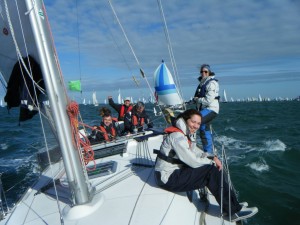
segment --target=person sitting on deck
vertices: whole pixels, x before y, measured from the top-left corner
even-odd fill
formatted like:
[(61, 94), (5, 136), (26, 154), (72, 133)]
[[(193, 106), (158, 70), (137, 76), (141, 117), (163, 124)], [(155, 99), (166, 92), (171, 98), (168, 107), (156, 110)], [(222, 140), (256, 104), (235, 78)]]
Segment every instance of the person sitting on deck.
[(124, 101), (124, 104), (118, 104), (114, 103), (113, 98), (112, 100), (112, 96), (108, 96), (109, 105), (117, 111), (119, 115), (118, 116), (118, 121), (124, 121), (124, 117), (126, 113), (130, 112), (132, 109), (131, 101), (129, 97), (126, 97)]
[[(155, 175), (158, 186), (169, 191), (176, 192), (187, 192), (203, 188), (206, 186), (219, 204), (223, 203), (222, 207), (225, 218), (229, 218), (229, 214), (232, 222), (251, 217), (259, 210), (255, 207), (251, 208), (247, 208), (247, 203), (242, 204), (238, 202), (235, 192), (230, 188), (226, 178), (222, 174), (222, 164), (216, 156), (203, 156), (203, 152), (199, 149), (196, 148), (196, 132), (199, 128), (201, 124), (201, 114), (195, 109), (189, 109), (179, 115), (176, 119), (175, 126), (168, 127), (165, 131), (168, 134), (161, 145), (160, 150), (155, 152), (158, 153), (155, 168)], [(222, 195), (224, 199), (220, 199)], [(229, 190), (230, 192), (230, 199), (229, 196)]]
[(153, 124), (150, 120), (145, 110), (145, 106), (143, 102), (137, 102), (137, 104), (133, 107), (132, 111), (125, 114), (124, 123), (124, 132), (131, 133), (135, 133), (143, 131), (145, 125), (147, 125), (148, 128), (152, 128), (153, 126)]
[(100, 116), (102, 116), (102, 121), (100, 124), (100, 126), (93, 126), (94, 130), (93, 130), (91, 135), (90, 135), (89, 139), (92, 144), (95, 143), (102, 142), (104, 141), (109, 142), (113, 140), (118, 136), (120, 136), (120, 133), (116, 126), (116, 122), (117, 120), (111, 116), (111, 112), (108, 108), (104, 107), (100, 109)]

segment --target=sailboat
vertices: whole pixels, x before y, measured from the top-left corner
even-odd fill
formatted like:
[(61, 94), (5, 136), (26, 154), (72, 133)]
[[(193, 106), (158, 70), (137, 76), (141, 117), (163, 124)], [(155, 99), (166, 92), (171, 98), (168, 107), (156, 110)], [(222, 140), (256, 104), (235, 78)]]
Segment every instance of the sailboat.
[(223, 102), (226, 103), (228, 102), (226, 92), (224, 88), (223, 93)]
[[(47, 166), (35, 184), (28, 189), (18, 203), (14, 205), (12, 209), (1, 206), (2, 211), (0, 225), (4, 224), (9, 225), (24, 224), (28, 225), (39, 224), (91, 225), (95, 224), (118, 225), (156, 225), (160, 224), (171, 225), (220, 224), (220, 211), (213, 196), (209, 196), (211, 206), (207, 209), (207, 203), (200, 202), (198, 192), (193, 192), (188, 198), (186, 193), (173, 193), (162, 189), (157, 186), (153, 175), (155, 159), (152, 149), (158, 149), (163, 139), (163, 134), (146, 131), (129, 137), (125, 137), (110, 143), (93, 145), (94, 159), (87, 163), (83, 153), (89, 154), (80, 145), (79, 135), (76, 131), (78, 123), (70, 127), (70, 119), (66, 109), (71, 103), (66, 94), (57, 56), (55, 52), (44, 5), (42, 0), (7, 1), (3, 0), (0, 4), (0, 8), (4, 9), (1, 24), (7, 30), (0, 35), (1, 46), (0, 63), (0, 68), (7, 84), (13, 77), (11, 75), (14, 65), (22, 65), (31, 79), (29, 83), (34, 83), (41, 93), (39, 97), (48, 97), (51, 106), (45, 109), (49, 111), (48, 118), (56, 135), (59, 145), (55, 154), (60, 153), (62, 157), (55, 161), (50, 157)], [(34, 60), (41, 71), (44, 86), (39, 84), (32, 73), (30, 60)], [(40, 112), (44, 109), (40, 108), (38, 97), (33, 103)], [(21, 35), (19, 17), (22, 23), (26, 35)], [(27, 48), (21, 45), (24, 41), (28, 42)], [(222, 224), (235, 224), (224, 220)], [(48, 148), (46, 156), (52, 152)], [(29, 60), (29, 64), (24, 63)]]
[(119, 88), (118, 97), (118, 104), (122, 104), (123, 103), (120, 90)]
[(96, 96), (96, 92), (93, 92), (92, 97), (92, 101), (94, 106), (98, 106), (99, 104)]

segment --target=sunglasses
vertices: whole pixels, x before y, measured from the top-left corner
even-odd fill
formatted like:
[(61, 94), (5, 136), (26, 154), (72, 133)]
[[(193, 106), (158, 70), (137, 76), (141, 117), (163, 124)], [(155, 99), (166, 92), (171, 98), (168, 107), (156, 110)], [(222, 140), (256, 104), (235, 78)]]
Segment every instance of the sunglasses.
[(200, 73), (208, 73), (208, 71), (200, 71)]

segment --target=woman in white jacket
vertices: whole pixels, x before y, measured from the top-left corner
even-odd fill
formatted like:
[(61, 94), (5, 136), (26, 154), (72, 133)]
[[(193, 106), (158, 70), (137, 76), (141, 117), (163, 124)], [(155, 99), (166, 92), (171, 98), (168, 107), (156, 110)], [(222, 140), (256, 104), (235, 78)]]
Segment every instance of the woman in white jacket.
[(207, 154), (214, 155), (213, 148), (212, 133), (211, 135), (210, 125), (211, 121), (218, 115), (219, 111), (219, 86), (218, 81), (219, 80), (215, 79), (214, 72), (212, 72), (210, 66), (207, 64), (203, 64), (200, 69), (200, 76), (198, 79), (200, 83), (195, 91), (194, 100), (197, 105), (198, 110), (199, 110), (202, 117), (202, 123), (200, 129), (200, 136), (203, 147), (203, 149)]
[(234, 192), (231, 189), (230, 200), (228, 195), (229, 191), (229, 186), (225, 178), (223, 181), (223, 188), (221, 187), (222, 179), (222, 165), (220, 161), (216, 156), (210, 157), (203, 156), (203, 152), (196, 148), (196, 132), (199, 128), (201, 124), (201, 116), (197, 110), (193, 109), (188, 109), (177, 117), (175, 127), (170, 127), (165, 130), (168, 134), (164, 140), (158, 153), (155, 168), (155, 174), (158, 185), (167, 190), (174, 192), (182, 192), (196, 190), (206, 186), (215, 197), (218, 203), (221, 204), (221, 192), (223, 189), (223, 212), (228, 214), (231, 213), (231, 218), (233, 222), (253, 216), (258, 210), (256, 207), (250, 208), (243, 207), (238, 201)]

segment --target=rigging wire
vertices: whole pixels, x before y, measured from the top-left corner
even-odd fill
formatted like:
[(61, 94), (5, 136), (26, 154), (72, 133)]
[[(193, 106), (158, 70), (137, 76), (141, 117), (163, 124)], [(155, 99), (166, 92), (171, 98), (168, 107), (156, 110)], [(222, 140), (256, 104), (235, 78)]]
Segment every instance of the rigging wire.
[[(82, 76), (81, 60), (81, 51), (79, 39), (80, 38), (79, 31), (79, 25), (78, 10), (78, 1), (76, 0), (76, 17), (77, 21), (76, 19), (77, 25), (77, 40), (78, 56), (78, 65), (80, 80), (80, 84), (82, 80), (81, 74)], [(81, 95), (81, 102), (83, 97), (82, 94), (82, 86), (80, 91)]]
[(145, 80), (148, 86), (152, 96), (155, 97), (155, 96), (152, 89), (144, 72), (139, 61), (131, 44), (123, 27), (119, 19), (113, 6), (111, 2), (111, 0), (108, 0), (110, 6), (120, 28), (126, 40), (127, 44), (128, 44), (135, 59), (140, 69), (140, 73), (143, 78), (145, 78)]
[(171, 62), (175, 77), (175, 81), (178, 87), (178, 89), (182, 104), (185, 110), (186, 110), (186, 107), (184, 103), (183, 96), (181, 89), (181, 86), (178, 74), (175, 58), (172, 47), (170, 36), (168, 30), (167, 24), (162, 5), (161, 0), (157, 0), (158, 5), (163, 22), (164, 26), (164, 31), (167, 43), (167, 45), (171, 61)]
[[(145, 80), (148, 86), (152, 96), (156, 99), (155, 95), (150, 85), (146, 76), (146, 75), (141, 67), (140, 63), (129, 40), (123, 27), (119, 19), (113, 6), (111, 2), (111, 0), (108, 0), (109, 4), (116, 19), (127, 42), (127, 43), (129, 46), (133, 55), (134, 55), (136, 61), (140, 69), (140, 73), (143, 78), (145, 78)], [(166, 124), (168, 123), (165, 117), (163, 115), (163, 118)], [(159, 108), (161, 112), (163, 112), (160, 106), (157, 101), (157, 103)]]
[[(130, 72), (131, 73), (133, 74), (132, 70), (127, 61), (124, 55), (121, 50), (120, 45), (119, 47), (118, 43), (115, 38), (111, 29), (110, 28), (110, 27), (107, 22), (104, 18), (104, 17), (100, 9), (99, 10), (101, 18), (108, 30), (114, 44), (116, 48), (119, 52), (123, 60), (127, 67)], [(95, 9), (96, 8), (96, 4), (94, 0)]]
[[(229, 186), (228, 191), (229, 199), (231, 199), (231, 189), (238, 197), (238, 193), (234, 187), (234, 186), (230, 177), (229, 164), (227, 158), (225, 147), (224, 143), (221, 143), (221, 160), (223, 167), (221, 177), (222, 177), (221, 184), (221, 207), (221, 216), (220, 220), (224, 223), (223, 212), (223, 186), (224, 188), (223, 180), (225, 175), (226, 175), (225, 179), (227, 179), (228, 185)], [(211, 133), (214, 133), (214, 136), (218, 137), (218, 135), (214, 129), (210, 126)], [(231, 211), (231, 201), (229, 201), (229, 211), (230, 213)], [(213, 146), (214, 154), (218, 153), (217, 152), (217, 150), (215, 148), (215, 146)], [(231, 222), (231, 214), (229, 213), (229, 219)]]

